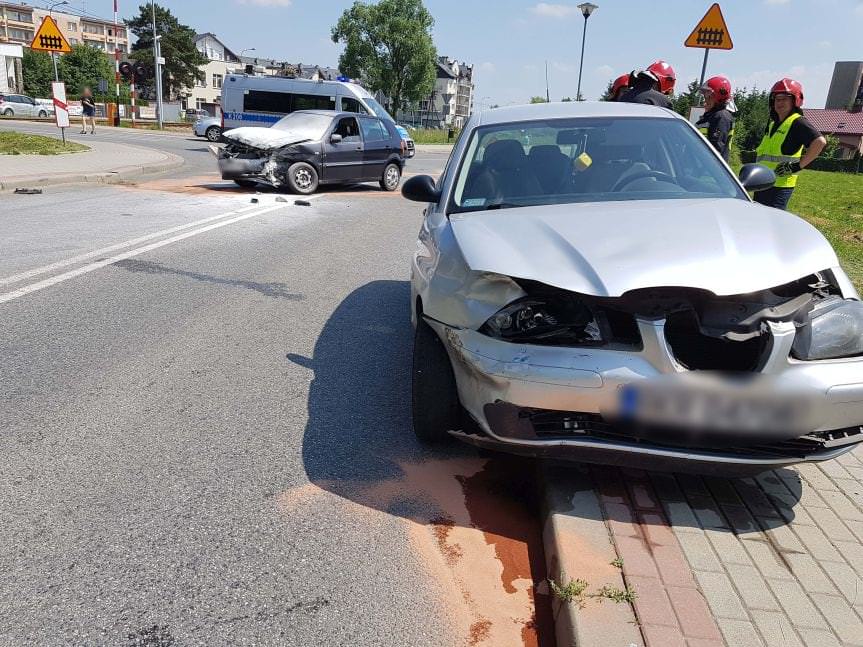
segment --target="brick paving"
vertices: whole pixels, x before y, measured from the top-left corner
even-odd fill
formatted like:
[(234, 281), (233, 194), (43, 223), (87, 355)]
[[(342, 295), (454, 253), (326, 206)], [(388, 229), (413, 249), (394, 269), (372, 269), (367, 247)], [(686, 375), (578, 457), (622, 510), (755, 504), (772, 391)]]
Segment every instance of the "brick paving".
[(823, 464), (810, 464), (764, 473), (755, 478), (727, 479), (650, 473), (634, 470), (594, 467), (589, 470), (614, 548), (623, 561), (622, 570), (625, 582), (639, 593), (633, 605), (646, 647), (737, 647), (831, 647), (863, 646), (863, 450)]

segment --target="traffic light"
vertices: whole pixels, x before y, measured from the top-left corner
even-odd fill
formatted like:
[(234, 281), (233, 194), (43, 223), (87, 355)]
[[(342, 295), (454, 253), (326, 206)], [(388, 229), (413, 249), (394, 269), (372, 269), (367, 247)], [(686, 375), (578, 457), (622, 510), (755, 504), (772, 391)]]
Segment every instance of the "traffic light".
[(129, 82), (139, 82), (147, 79), (153, 76), (152, 68), (145, 64), (141, 63), (131, 63), (127, 61), (120, 64), (119, 71), (125, 80)]

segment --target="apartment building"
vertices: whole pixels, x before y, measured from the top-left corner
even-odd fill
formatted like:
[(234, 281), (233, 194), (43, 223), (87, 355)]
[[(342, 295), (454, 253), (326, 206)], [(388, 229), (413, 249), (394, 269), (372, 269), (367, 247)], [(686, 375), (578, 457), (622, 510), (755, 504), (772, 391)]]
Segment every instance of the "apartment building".
[(215, 34), (207, 32), (201, 34), (197, 34), (195, 38), (195, 46), (209, 61), (198, 68), (203, 74), (203, 78), (197, 81), (193, 87), (185, 88), (181, 93), (181, 98), (186, 109), (205, 109), (212, 115), (217, 115), (220, 102), (221, 90), (225, 77), (238, 69), (242, 69), (241, 58), (220, 41)]
[(437, 62), (437, 76), (434, 89), (427, 99), (421, 101), (417, 110), (406, 111), (399, 114), (400, 120), (415, 126), (433, 128), (462, 128), (473, 112), (474, 96), (473, 65), (459, 62), (442, 55)]
[[(124, 25), (114, 26), (113, 21), (81, 16), (61, 11), (56, 8), (50, 14), (55, 20), (59, 28), (71, 45), (86, 44), (112, 54), (117, 47), (124, 54), (129, 51), (129, 33)], [(45, 16), (49, 15), (49, 10), (20, 3), (0, 3), (0, 43), (16, 44), (28, 47), (32, 41), (35, 33)]]

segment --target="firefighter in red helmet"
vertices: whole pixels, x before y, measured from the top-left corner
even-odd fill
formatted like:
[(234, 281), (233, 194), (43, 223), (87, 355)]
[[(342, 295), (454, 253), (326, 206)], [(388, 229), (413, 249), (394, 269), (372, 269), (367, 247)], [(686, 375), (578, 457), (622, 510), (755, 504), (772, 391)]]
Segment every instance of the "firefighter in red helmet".
[(620, 97), (620, 101), (632, 103), (638, 103), (661, 106), (669, 109), (673, 106), (669, 97), (673, 92), (676, 76), (671, 65), (661, 60), (655, 62), (644, 70), (631, 73), (632, 88)]
[(732, 90), (730, 81), (725, 76), (714, 76), (707, 80), (700, 89), (705, 101), (705, 112), (695, 125), (724, 159), (728, 161), (734, 125)]
[(776, 208), (785, 209), (796, 185), (799, 172), (817, 158), (826, 145), (826, 139), (805, 118), (802, 111), (803, 99), (803, 87), (799, 82), (788, 78), (784, 78), (774, 84), (769, 94), (770, 120), (761, 142), (756, 150), (756, 162), (773, 169), (777, 177), (774, 186), (767, 190), (756, 192), (754, 197), (757, 202)]
[(620, 101), (621, 95), (629, 89), (631, 74), (624, 74), (615, 79), (612, 85), (610, 101)]

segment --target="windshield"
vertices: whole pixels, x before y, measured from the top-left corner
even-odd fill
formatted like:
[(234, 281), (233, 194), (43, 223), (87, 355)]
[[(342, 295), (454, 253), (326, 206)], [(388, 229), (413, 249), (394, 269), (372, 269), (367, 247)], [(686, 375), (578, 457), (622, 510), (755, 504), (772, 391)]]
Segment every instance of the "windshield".
[(512, 207), (583, 202), (701, 198), (746, 198), (745, 194), (706, 144), (685, 122), (669, 118), (581, 118), (574, 119), (512, 123), (478, 128), (473, 133), (457, 176), (450, 213)]
[(331, 116), (298, 112), (294, 112), (282, 118), (270, 128), (277, 130), (290, 131), (306, 139), (313, 140), (321, 139), (332, 121)]
[(371, 109), (376, 116), (390, 122), (396, 122), (393, 118), (375, 99), (366, 97), (361, 100)]

